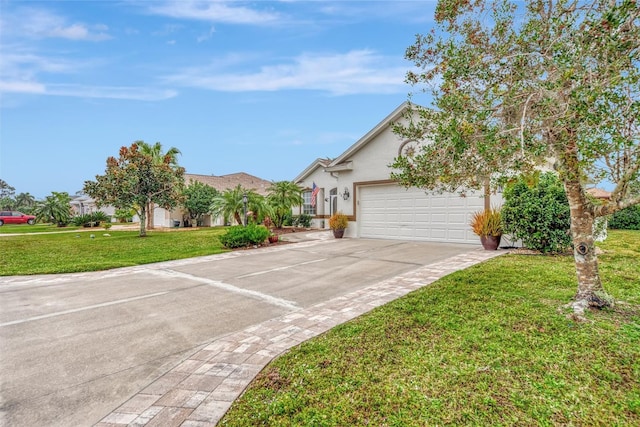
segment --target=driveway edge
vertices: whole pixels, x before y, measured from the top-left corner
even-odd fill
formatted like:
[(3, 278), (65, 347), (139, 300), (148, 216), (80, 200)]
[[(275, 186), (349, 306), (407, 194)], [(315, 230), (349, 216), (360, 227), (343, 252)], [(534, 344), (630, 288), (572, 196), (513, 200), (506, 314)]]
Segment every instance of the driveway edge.
[(220, 338), (213, 341), (162, 376), (97, 423), (95, 427), (151, 426), (214, 427), (258, 373), (273, 359), (287, 350), (336, 326), (420, 288), (424, 287), (449, 274), (504, 254), (509, 251), (488, 251), (477, 249), (419, 268), (325, 302), (266, 321)]

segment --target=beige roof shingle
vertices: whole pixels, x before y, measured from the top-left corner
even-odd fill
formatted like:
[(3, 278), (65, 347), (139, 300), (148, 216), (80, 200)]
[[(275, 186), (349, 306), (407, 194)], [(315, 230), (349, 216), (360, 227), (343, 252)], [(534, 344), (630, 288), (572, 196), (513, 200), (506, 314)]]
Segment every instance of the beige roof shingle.
[(596, 198), (601, 199), (607, 200), (611, 198), (611, 193), (603, 189), (597, 188), (590, 188), (586, 190), (587, 193)]
[(210, 186), (221, 192), (237, 187), (238, 184), (247, 189), (256, 191), (258, 194), (265, 195), (267, 194), (267, 188), (272, 184), (271, 182), (243, 172), (219, 176), (208, 175), (188, 174), (184, 174), (185, 182), (188, 185), (191, 180), (197, 181)]

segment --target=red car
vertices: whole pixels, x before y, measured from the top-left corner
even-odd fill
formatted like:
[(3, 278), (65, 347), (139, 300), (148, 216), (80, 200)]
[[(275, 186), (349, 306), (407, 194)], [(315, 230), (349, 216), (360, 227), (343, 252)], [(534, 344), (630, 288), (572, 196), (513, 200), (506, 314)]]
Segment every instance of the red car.
[(36, 217), (32, 215), (27, 215), (17, 211), (0, 211), (0, 226), (7, 224), (22, 224), (26, 223), (32, 226), (36, 221)]

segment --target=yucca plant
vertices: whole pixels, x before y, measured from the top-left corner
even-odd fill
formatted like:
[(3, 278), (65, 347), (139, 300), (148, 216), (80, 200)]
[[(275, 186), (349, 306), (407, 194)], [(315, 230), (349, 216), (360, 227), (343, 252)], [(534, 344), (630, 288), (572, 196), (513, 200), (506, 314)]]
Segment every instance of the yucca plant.
[(478, 211), (474, 213), (470, 224), (474, 233), (479, 236), (493, 236), (497, 237), (502, 235), (502, 229), (501, 214), (499, 209), (493, 208), (488, 210)]

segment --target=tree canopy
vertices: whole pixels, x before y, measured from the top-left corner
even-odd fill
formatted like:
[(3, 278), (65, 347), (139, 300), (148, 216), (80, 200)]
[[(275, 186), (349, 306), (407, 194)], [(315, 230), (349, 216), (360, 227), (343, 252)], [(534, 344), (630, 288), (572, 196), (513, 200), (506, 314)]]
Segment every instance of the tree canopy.
[(105, 175), (97, 175), (95, 181), (86, 181), (84, 187), (85, 193), (94, 198), (99, 206), (111, 205), (118, 209), (135, 209), (140, 219), (140, 237), (146, 236), (146, 218), (148, 205), (154, 203), (166, 209), (170, 209), (178, 205), (182, 200), (182, 192), (184, 185), (184, 168), (171, 165), (170, 157), (165, 156), (160, 163), (150, 155), (142, 152), (136, 142), (129, 147), (121, 147), (118, 158), (108, 157)]
[(60, 227), (67, 226), (71, 219), (71, 205), (70, 207), (71, 198), (67, 192), (52, 192), (52, 194), (45, 197), (45, 199), (37, 203), (35, 210), (35, 215), (39, 221), (56, 223)]
[[(630, 185), (637, 180), (640, 166), (640, 71), (640, 52), (639, 9), (635, 0), (536, 0), (523, 3), (506, 0), (487, 1), (439, 0), (436, 10), (437, 28), (425, 35), (419, 35), (405, 54), (418, 68), (407, 74), (407, 82), (433, 96), (433, 108), (414, 107), (408, 116), (409, 124), (396, 126), (396, 131), (407, 139), (421, 142), (420, 149), (404, 153), (394, 160), (392, 177), (404, 185), (452, 191), (462, 188), (480, 188), (489, 177), (530, 171), (545, 164), (552, 164), (564, 185), (571, 210), (571, 227), (579, 289), (572, 305), (577, 317), (589, 306), (601, 307), (610, 304), (599, 277), (592, 230), (594, 219), (640, 202), (640, 198), (629, 191)], [(592, 202), (585, 194), (587, 181), (612, 183), (613, 188), (611, 200), (599, 205)]]
[(242, 225), (245, 221), (244, 214), (245, 205), (244, 204), (244, 197), (246, 194), (247, 200), (247, 216), (250, 211), (255, 216), (261, 216), (268, 208), (263, 197), (254, 190), (245, 188), (239, 183), (235, 188), (228, 189), (214, 197), (211, 207), (211, 211), (214, 216), (223, 216), (225, 222), (229, 222), (233, 218), (238, 225)]
[(188, 212), (191, 219), (196, 220), (196, 224), (199, 224), (203, 215), (209, 213), (210, 211), (213, 200), (218, 194), (217, 190), (210, 186), (198, 181), (191, 180), (188, 186), (184, 190), (184, 200), (183, 205)]
[[(180, 150), (175, 147), (170, 147), (165, 153), (161, 143), (157, 142), (152, 145), (143, 141), (135, 141), (142, 153), (151, 157), (154, 164), (158, 165), (167, 164), (173, 168), (179, 168), (178, 157), (181, 153)], [(147, 213), (147, 228), (152, 229), (154, 226), (154, 203), (149, 202), (146, 209)]]
[(291, 212), (292, 207), (302, 205), (303, 203), (302, 190), (295, 182), (289, 181), (278, 181), (276, 182), (272, 182), (271, 186), (267, 189), (268, 193), (267, 200), (272, 209), (273, 221), (276, 228), (282, 228), (284, 220), (286, 215)]

